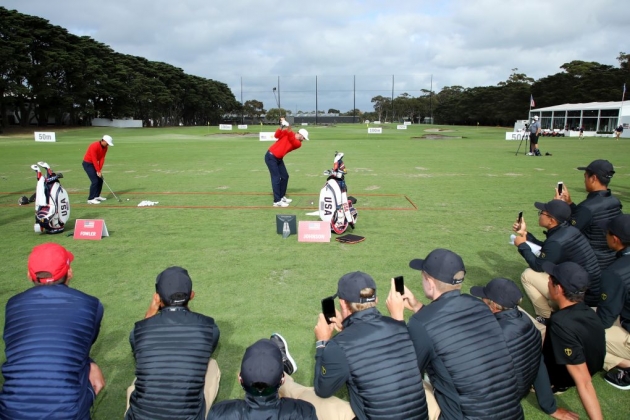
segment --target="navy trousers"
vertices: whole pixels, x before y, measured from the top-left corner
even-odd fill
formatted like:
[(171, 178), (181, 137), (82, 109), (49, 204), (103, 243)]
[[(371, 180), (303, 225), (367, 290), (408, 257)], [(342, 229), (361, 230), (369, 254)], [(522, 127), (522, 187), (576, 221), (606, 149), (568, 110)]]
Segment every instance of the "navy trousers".
[(286, 194), (289, 179), (289, 175), (284, 164), (283, 159), (276, 158), (269, 150), (265, 155), (265, 162), (270, 172), (272, 188), (274, 197), (274, 203), (279, 202)]
[(91, 200), (95, 198), (100, 196), (103, 184), (103, 179), (97, 175), (97, 172), (93, 164), (89, 163), (90, 162), (83, 161), (83, 167), (89, 178), (91, 182), (88, 200)]

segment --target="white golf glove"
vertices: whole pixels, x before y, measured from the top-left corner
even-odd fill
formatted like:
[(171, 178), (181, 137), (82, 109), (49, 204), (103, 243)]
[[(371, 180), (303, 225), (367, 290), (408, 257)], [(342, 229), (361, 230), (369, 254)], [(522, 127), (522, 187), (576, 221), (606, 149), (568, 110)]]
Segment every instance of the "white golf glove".
[(287, 120), (282, 120), (281, 122), (281, 126), (285, 127), (289, 127), (290, 126), (289, 122), (285, 121)]

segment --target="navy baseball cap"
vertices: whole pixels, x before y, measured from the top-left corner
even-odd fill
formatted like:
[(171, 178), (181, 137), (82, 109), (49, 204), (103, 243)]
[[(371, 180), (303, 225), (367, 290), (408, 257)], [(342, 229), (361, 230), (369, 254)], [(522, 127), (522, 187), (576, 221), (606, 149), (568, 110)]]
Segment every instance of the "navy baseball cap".
[[(359, 271), (346, 274), (339, 279), (337, 292), (335, 296), (350, 302), (357, 303), (368, 303), (376, 301), (376, 283), (370, 275)], [(367, 297), (361, 297), (361, 289), (370, 288), (374, 290), (374, 295)]]
[(190, 298), (192, 290), (192, 281), (187, 271), (181, 267), (174, 266), (166, 269), (157, 276), (156, 281), (156, 291), (164, 303), (172, 305), (186, 303)]
[(261, 339), (246, 349), (245, 353), (242, 360), (240, 376), (245, 387), (251, 387), (255, 384), (265, 384), (269, 387), (279, 387), (283, 374), (283, 367), (282, 354), (279, 348), (275, 343), (268, 339)]
[(509, 279), (501, 278), (494, 278), (485, 286), (475, 286), (471, 287), (470, 292), (471, 295), (481, 298), (486, 298), (508, 309), (515, 308), (520, 302), (523, 296), (517, 285)]
[(612, 163), (606, 160), (599, 159), (595, 160), (585, 167), (578, 167), (577, 170), (585, 170), (590, 172), (601, 176), (608, 179), (612, 178), (615, 172)]
[(540, 210), (545, 211), (551, 215), (558, 223), (562, 223), (568, 221), (571, 217), (571, 207), (565, 202), (561, 200), (555, 199), (545, 203), (535, 202), (535, 207)]
[(609, 231), (615, 236), (616, 236), (624, 243), (630, 242), (630, 214), (620, 214), (611, 219), (605, 220), (598, 222), (599, 227), (606, 233)]
[(589, 285), (589, 275), (581, 266), (573, 262), (564, 262), (557, 265), (547, 261), (542, 264), (543, 270), (548, 274), (554, 277), (564, 290), (570, 293), (584, 293), (584, 289)]
[(442, 282), (455, 285), (460, 284), (464, 281), (465, 272), (465, 267), (462, 258), (452, 251), (445, 249), (435, 249), (429, 253), (425, 259), (415, 259), (409, 262), (410, 268), (423, 271), (432, 277)]

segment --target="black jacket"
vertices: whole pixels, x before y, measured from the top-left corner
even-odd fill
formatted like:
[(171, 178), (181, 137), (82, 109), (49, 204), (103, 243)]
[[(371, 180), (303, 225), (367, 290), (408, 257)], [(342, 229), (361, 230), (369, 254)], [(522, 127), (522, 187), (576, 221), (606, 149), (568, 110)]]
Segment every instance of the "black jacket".
[(469, 295), (463, 295), (457, 290), (442, 294), (439, 298), (424, 307), (411, 317), (408, 327), (416, 352), (420, 369), (427, 372), (435, 391), (435, 396), (441, 409), (441, 419), (524, 419), (513, 362), (498, 322), (485, 303)]
[(572, 213), (571, 224), (581, 231), (590, 243), (598, 260), (601, 270), (603, 270), (615, 260), (615, 252), (610, 249), (607, 245), (606, 238), (606, 233), (601, 229), (597, 223), (604, 220), (608, 220), (615, 217), (620, 214), (622, 206), (620, 202), (616, 197), (612, 196), (611, 192), (608, 188), (607, 190), (596, 191), (589, 193), (586, 199), (578, 205), (571, 204)]
[(315, 370), (314, 387), (317, 395), (325, 398), (331, 396), (346, 383), (349, 394), (351, 407), (357, 418), (361, 420), (372, 419), (394, 420), (427, 419), (428, 415), (424, 390), (415, 352), (405, 323), (382, 315), (375, 307), (349, 315), (343, 322), (344, 329), (329, 341), (325, 347), (317, 349)]
[(630, 246), (616, 253), (617, 259), (602, 272), (602, 277), (600, 301), (597, 313), (605, 328), (610, 328), (619, 316), (623, 329), (630, 332)]
[(179, 307), (162, 309), (157, 315), (137, 322), (130, 336), (130, 341), (136, 362), (136, 376), (135, 389), (130, 398), (130, 407), (125, 416), (126, 420), (172, 420), (176, 419), (201, 420), (205, 417), (205, 400), (203, 392), (205, 381), (205, 376), (210, 358), (217, 345), (219, 337), (219, 330), (212, 318)]
[(217, 420), (221, 419), (234, 420), (317, 420), (316, 410), (310, 402), (287, 398), (279, 398), (278, 393), (265, 397), (253, 396), (246, 393), (245, 400), (231, 400), (223, 401), (212, 406), (207, 416), (207, 420)]
[(543, 272), (542, 265), (546, 260), (556, 264), (569, 261), (576, 263), (585, 269), (589, 275), (589, 285), (585, 297), (585, 303), (590, 306), (595, 307), (599, 301), (601, 271), (595, 254), (590, 244), (584, 235), (576, 228), (564, 223), (545, 232), (547, 239), (543, 242), (539, 241), (530, 233), (527, 234), (527, 240), (542, 246), (541, 252), (539, 258), (534, 254), (526, 243), (523, 243), (518, 246), (518, 250), (527, 262), (530, 268), (538, 272)]
[(518, 386), (518, 392), (522, 399), (529, 394), (531, 386), (534, 386), (539, 405), (545, 413), (552, 414), (558, 409), (552, 392), (547, 370), (542, 357), (542, 336), (530, 319), (517, 308), (502, 311), (494, 314), (502, 329), (505, 340), (513, 360)]

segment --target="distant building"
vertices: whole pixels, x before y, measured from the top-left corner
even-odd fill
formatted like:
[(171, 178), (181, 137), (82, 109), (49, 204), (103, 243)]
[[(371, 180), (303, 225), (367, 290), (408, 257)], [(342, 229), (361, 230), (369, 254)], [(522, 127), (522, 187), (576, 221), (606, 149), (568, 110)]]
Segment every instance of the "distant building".
[(619, 124), (623, 124), (624, 130), (622, 137), (630, 138), (630, 103), (624, 102), (594, 102), (590, 103), (566, 104), (543, 108), (538, 108), (530, 110), (529, 120), (531, 121), (534, 116), (539, 116), (542, 130), (560, 130), (567, 129), (571, 131), (578, 131), (580, 127), (584, 128), (585, 135), (607, 134), (611, 134)]

